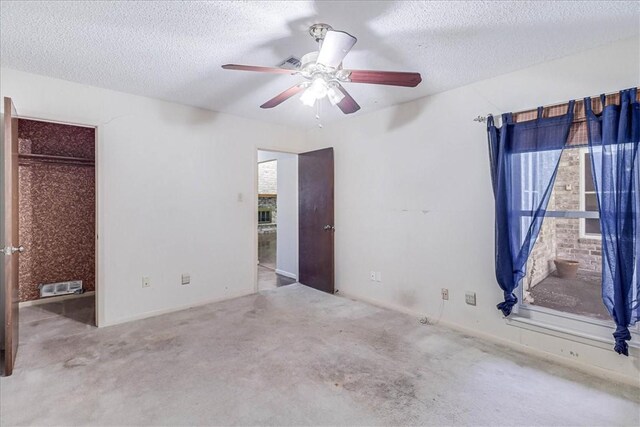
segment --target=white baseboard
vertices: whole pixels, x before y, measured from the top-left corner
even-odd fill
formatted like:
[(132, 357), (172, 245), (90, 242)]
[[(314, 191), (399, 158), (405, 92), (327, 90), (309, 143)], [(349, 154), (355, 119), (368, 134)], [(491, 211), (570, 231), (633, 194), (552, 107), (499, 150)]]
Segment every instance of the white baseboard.
[(255, 290), (249, 290), (225, 296), (178, 306), (170, 308), (151, 311), (132, 316), (123, 317), (112, 321), (105, 321), (98, 326), (100, 327), (108, 327), (133, 321), (140, 320), (180, 311), (213, 303), (225, 301), (257, 293)]
[(74, 294), (62, 295), (26, 301), (19, 303), (19, 308), (44, 304), (66, 300), (87, 297), (95, 297), (95, 291), (88, 291), (81, 294)]
[[(596, 377), (640, 388), (640, 383), (637, 379), (631, 378), (622, 374), (589, 364), (574, 361), (558, 355), (541, 350), (480, 331), (473, 329), (451, 322), (443, 320), (438, 320), (437, 324), (456, 331), (500, 345), (503, 345), (518, 351), (574, 369)], [(419, 318), (425, 317), (426, 313), (421, 313), (399, 305), (386, 303), (363, 297), (353, 295), (340, 291), (337, 295), (376, 306), (410, 315)]]
[(296, 274), (285, 271), (283, 270), (277, 269), (276, 268), (275, 273), (295, 280), (297, 280), (297, 276)]

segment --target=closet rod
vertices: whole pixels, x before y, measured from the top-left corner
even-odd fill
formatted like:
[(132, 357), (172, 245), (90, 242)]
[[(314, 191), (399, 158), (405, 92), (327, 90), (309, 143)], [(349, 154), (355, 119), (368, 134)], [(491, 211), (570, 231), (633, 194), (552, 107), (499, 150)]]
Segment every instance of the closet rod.
[(18, 154), (18, 158), (29, 159), (39, 160), (62, 161), (67, 161), (76, 162), (89, 163), (93, 164), (94, 160), (93, 159), (74, 157), (58, 156), (52, 155), (32, 154), (28, 154)]
[(33, 159), (19, 159), (19, 165), (27, 166), (37, 164), (45, 164), (63, 166), (71, 166), (88, 167), (95, 168), (95, 163), (83, 162), (61, 161), (56, 161)]

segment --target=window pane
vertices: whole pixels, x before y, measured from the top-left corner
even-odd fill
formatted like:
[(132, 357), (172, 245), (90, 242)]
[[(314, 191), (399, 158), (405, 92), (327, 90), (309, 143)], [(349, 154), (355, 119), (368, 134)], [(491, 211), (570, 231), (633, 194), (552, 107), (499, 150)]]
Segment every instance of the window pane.
[[(602, 243), (598, 240), (586, 240), (580, 238), (580, 219), (546, 217), (541, 228), (539, 237), (528, 260), (522, 285), (524, 301), (529, 304), (573, 314), (605, 320), (611, 319), (602, 301)], [(587, 223), (595, 224), (595, 232), (598, 233), (598, 220), (586, 219)]]
[(600, 234), (600, 221), (597, 219), (585, 219), (585, 233), (588, 234)]
[(588, 152), (584, 154), (584, 169), (585, 191), (590, 192), (595, 191), (594, 183), (592, 173), (592, 167), (590, 155)]
[(588, 211), (598, 211), (598, 208), (597, 197), (595, 193), (590, 193), (592, 194), (585, 194), (585, 210)]

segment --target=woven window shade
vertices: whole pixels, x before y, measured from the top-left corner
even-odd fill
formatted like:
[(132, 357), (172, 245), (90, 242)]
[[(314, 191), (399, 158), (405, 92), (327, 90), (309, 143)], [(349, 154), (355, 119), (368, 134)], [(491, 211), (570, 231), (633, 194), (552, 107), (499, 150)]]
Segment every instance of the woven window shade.
[[(567, 146), (583, 146), (588, 145), (587, 127), (586, 120), (584, 102), (581, 100), (575, 102), (574, 119), (568, 138)], [(543, 108), (543, 117), (553, 117), (566, 114), (569, 103), (564, 103)], [(537, 115), (537, 109), (514, 113), (514, 121), (517, 123), (536, 119)], [(598, 114), (602, 112), (602, 104), (599, 96), (592, 97), (592, 108), (594, 113)], [(619, 104), (620, 98), (620, 93), (606, 94), (606, 105)], [(640, 91), (638, 91), (637, 99), (640, 101)]]

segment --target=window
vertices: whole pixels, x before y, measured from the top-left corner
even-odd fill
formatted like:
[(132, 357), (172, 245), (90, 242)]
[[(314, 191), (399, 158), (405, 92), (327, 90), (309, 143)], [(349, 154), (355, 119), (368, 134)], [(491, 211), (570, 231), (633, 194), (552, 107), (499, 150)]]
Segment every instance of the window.
[[(604, 348), (610, 348), (612, 321), (602, 301), (602, 289), (601, 274), (602, 256), (598, 203), (592, 176), (591, 158), (587, 147), (565, 147), (560, 158), (556, 177), (541, 229), (526, 266), (526, 274), (519, 287), (517, 314), (508, 321), (513, 325), (561, 337), (569, 337), (591, 343), (595, 340)], [(533, 189), (531, 169), (538, 170), (556, 165), (554, 157), (544, 152), (519, 154), (520, 160), (513, 165), (522, 186), (522, 199), (519, 203), (525, 218), (540, 197)], [(558, 265), (563, 261), (579, 262), (574, 276), (558, 270)], [(524, 236), (531, 221), (528, 217), (522, 224)], [(634, 328), (632, 333), (635, 337), (639, 329)]]
[[(554, 168), (558, 164), (556, 176), (543, 223), (525, 269), (526, 274), (521, 287), (524, 304), (531, 309), (560, 312), (565, 315), (576, 316), (604, 322), (610, 321), (610, 317), (601, 301), (601, 278), (602, 252), (597, 198), (592, 178), (591, 161), (588, 150), (582, 147), (566, 147), (558, 160), (558, 153), (546, 152), (522, 154), (520, 177), (523, 193), (523, 211), (528, 213), (532, 199), (539, 198), (531, 189), (540, 187), (531, 183), (530, 169), (545, 170), (545, 176), (550, 174), (545, 168)], [(526, 217), (522, 233), (526, 233), (531, 219)]]
[[(593, 212), (598, 213), (598, 204), (592, 172), (592, 165), (590, 153), (587, 148), (581, 148), (580, 153), (580, 210), (586, 212)], [(580, 238), (594, 238), (601, 239), (600, 221), (598, 218), (580, 218)]]
[(514, 163), (514, 167), (518, 172), (520, 183), (522, 187), (522, 197), (519, 208), (525, 214), (521, 216), (520, 223), (521, 239), (525, 240), (531, 220), (531, 215), (539, 201), (540, 196), (539, 191), (535, 190), (534, 175), (534, 170), (541, 168), (541, 156), (534, 153), (522, 153), (518, 155), (519, 161)]
[[(595, 158), (591, 157), (588, 146), (586, 122), (577, 118), (569, 134), (569, 142), (565, 147), (558, 163), (555, 157), (539, 151), (532, 153), (514, 153), (511, 173), (515, 184), (520, 186), (522, 200), (516, 200), (512, 210), (520, 209), (521, 239), (525, 238), (535, 206), (544, 195), (536, 192), (534, 180), (538, 173), (531, 174), (531, 170), (539, 172), (558, 164), (558, 170), (541, 229), (525, 268), (526, 275), (520, 283), (517, 292), (519, 302), (514, 309), (515, 314), (506, 322), (514, 326), (609, 349), (613, 322), (602, 302), (602, 240), (597, 196), (593, 178), (592, 161), (598, 161), (599, 148), (593, 147)], [(529, 120), (535, 117), (535, 112), (525, 112), (516, 117), (516, 122)], [(634, 340), (640, 341), (640, 322), (631, 331)], [(567, 109), (563, 104), (561, 114)], [(558, 270), (560, 264), (563, 271)]]
[(272, 221), (272, 210), (266, 209), (262, 209), (258, 211), (258, 223), (262, 224), (267, 223), (271, 223)]

